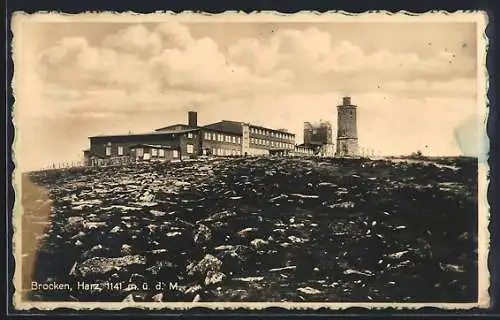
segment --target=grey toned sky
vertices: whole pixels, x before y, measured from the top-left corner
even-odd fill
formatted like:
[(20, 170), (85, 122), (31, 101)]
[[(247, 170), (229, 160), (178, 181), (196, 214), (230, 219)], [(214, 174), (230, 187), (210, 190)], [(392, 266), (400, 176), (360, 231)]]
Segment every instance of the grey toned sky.
[(87, 136), (110, 133), (143, 132), (172, 123), (185, 122), (188, 110), (199, 111), (198, 120), (203, 124), (225, 119), (244, 121), (275, 128), (286, 128), (297, 134), (297, 143), (301, 142), (303, 121), (329, 120), (336, 127), (336, 106), (344, 95), (351, 95), (353, 102), (359, 106), (359, 138), (362, 147), (378, 150), (384, 154), (406, 154), (419, 150), (435, 155), (475, 154), (478, 150), (469, 150), (457, 141), (456, 129), (474, 136), (478, 128), (477, 83), (477, 45), (476, 24), (468, 22), (444, 23), (361, 23), (354, 22), (286, 23), (229, 22), (211, 23), (133, 23), (47, 22), (25, 23), (14, 37), (22, 51), (14, 58), (19, 80), (15, 87), (16, 103), (15, 121), (20, 141), (17, 156), (23, 167), (31, 169), (45, 166), (53, 162), (77, 160), (89, 143)]

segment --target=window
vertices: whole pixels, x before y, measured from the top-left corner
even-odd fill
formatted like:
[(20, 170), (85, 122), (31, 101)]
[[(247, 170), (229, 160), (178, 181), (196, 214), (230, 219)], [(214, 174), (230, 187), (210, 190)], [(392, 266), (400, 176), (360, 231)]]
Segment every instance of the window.
[(239, 137), (237, 137), (237, 143), (240, 144), (241, 142), (241, 138)]
[(118, 146), (118, 155), (121, 156), (123, 155), (123, 146)]
[(154, 148), (152, 148), (151, 151), (151, 155), (153, 156), (157, 156), (158, 154), (158, 150)]
[(192, 137), (193, 139), (193, 133), (191, 132), (190, 131), (187, 135), (187, 137), (191, 139)]
[(178, 158), (179, 157), (179, 153), (178, 150), (173, 150), (173, 158)]
[(254, 144), (255, 143), (255, 139), (253, 138), (251, 138), (251, 143)]
[(217, 155), (217, 151), (214, 147), (212, 150), (212, 154), (215, 155)]
[(234, 135), (232, 138), (232, 142), (235, 143), (236, 143), (236, 138)]
[(187, 153), (190, 154), (194, 153), (194, 146), (191, 144), (187, 144)]
[(163, 149), (159, 149), (159, 156), (161, 157), (165, 157), (165, 150)]
[(274, 141), (271, 141), (271, 146), (274, 147)]
[(230, 136), (226, 136), (226, 142), (231, 142), (231, 137)]
[(136, 155), (140, 157), (144, 155), (144, 149), (142, 148), (137, 148), (136, 151)]
[(104, 152), (106, 152), (106, 156), (111, 156), (111, 147), (106, 147), (106, 151)]
[(217, 153), (218, 155), (222, 155), (222, 149), (218, 148)]
[(206, 140), (210, 140), (210, 134), (206, 132), (205, 131), (204, 137)]

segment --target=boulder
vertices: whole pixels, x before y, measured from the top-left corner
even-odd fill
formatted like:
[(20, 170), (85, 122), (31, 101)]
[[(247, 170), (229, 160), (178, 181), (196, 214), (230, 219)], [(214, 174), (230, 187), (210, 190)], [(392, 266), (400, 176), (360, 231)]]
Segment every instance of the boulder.
[(141, 266), (145, 265), (145, 257), (140, 255), (131, 255), (127, 256), (115, 258), (95, 257), (86, 260), (78, 265), (75, 270), (77, 274), (83, 277), (86, 277), (94, 275), (104, 275), (117, 270), (121, 270), (122, 268), (134, 266)]
[(196, 264), (192, 264), (188, 265), (187, 270), (187, 271), (189, 275), (193, 275), (197, 273), (204, 275), (207, 275), (208, 271), (217, 272), (221, 269), (222, 265), (222, 261), (212, 255), (208, 254), (206, 254), (202, 260), (201, 260)]
[(198, 224), (198, 226), (193, 232), (194, 242), (197, 244), (202, 244), (207, 242), (211, 240), (212, 238), (212, 231), (206, 226), (202, 224)]

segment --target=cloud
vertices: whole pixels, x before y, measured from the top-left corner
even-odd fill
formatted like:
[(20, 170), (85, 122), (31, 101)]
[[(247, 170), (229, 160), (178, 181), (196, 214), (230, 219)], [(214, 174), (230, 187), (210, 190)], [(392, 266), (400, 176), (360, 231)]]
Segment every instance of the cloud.
[[(333, 42), (331, 34), (314, 28), (308, 28), (303, 30), (285, 29), (278, 30), (269, 37), (241, 39), (224, 50), (210, 37), (193, 37), (188, 27), (177, 23), (164, 23), (150, 29), (142, 25), (130, 26), (107, 36), (100, 43), (92, 45), (83, 37), (65, 38), (44, 52), (40, 57), (41, 74), (48, 81), (61, 86), (80, 90), (106, 88), (114, 88), (128, 91), (163, 92), (182, 90), (197, 92), (218, 92), (222, 95), (246, 95), (258, 92), (269, 92), (274, 90), (330, 92), (334, 90), (351, 93), (376, 91), (382, 87), (389, 93), (438, 95), (447, 94), (442, 86), (452, 86), (462, 79), (474, 79), (476, 62), (468, 56), (442, 50), (429, 57), (421, 57), (414, 53), (393, 53), (383, 49), (369, 52), (348, 41)], [(468, 88), (465, 92), (473, 94)]]
[(288, 75), (286, 72), (279, 72), (274, 75), (263, 78), (251, 73), (246, 66), (229, 62), (219, 48), (217, 43), (208, 37), (194, 39), (186, 26), (175, 23), (160, 24), (152, 30), (140, 25), (131, 26), (105, 37), (99, 45), (92, 45), (84, 38), (79, 37), (63, 39), (41, 54), (39, 70), (44, 78), (54, 84), (81, 90), (105, 88), (121, 89), (129, 92), (136, 91), (153, 91), (162, 92), (179, 90), (189, 90), (195, 92), (209, 92), (218, 91), (223, 93), (245, 91), (250, 87), (266, 88), (275, 84), (279, 86)]
[[(459, 78), (475, 78), (476, 64), (474, 59), (466, 55), (443, 50), (437, 51), (431, 57), (421, 57), (414, 53), (393, 53), (383, 49), (372, 52), (367, 52), (360, 47), (346, 40), (333, 42), (330, 34), (314, 28), (310, 28), (303, 31), (295, 30), (280, 30), (272, 35), (269, 39), (243, 39), (229, 48), (229, 59), (245, 66), (259, 74), (270, 74), (276, 70), (286, 70), (291, 73), (298, 82), (311, 82), (311, 79), (324, 79), (323, 83), (329, 83), (331, 88), (331, 83), (341, 78), (342, 84), (332, 90), (356, 86), (362, 90), (366, 88), (364, 79), (370, 79), (375, 78), (378, 84), (398, 80), (412, 81), (416, 79), (424, 81), (441, 81)], [(314, 87), (325, 87), (320, 83), (316, 83)], [(433, 94), (431, 89), (427, 94)]]

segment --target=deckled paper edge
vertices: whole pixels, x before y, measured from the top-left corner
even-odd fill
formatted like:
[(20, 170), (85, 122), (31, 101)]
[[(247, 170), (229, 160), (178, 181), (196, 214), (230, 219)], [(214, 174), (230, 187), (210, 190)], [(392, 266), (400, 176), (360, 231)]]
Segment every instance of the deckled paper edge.
[[(22, 50), (20, 50), (20, 41), (16, 41), (16, 35), (22, 34), (22, 23), (27, 22), (71, 22), (76, 20), (90, 22), (121, 22), (125, 20), (129, 23), (150, 22), (161, 22), (169, 19), (187, 23), (192, 22), (300, 22), (354, 22), (358, 23), (371, 22), (384, 22), (418, 23), (444, 21), (451, 22), (477, 22), (478, 73), (477, 96), (479, 111), (484, 117), (484, 125), (481, 134), (484, 138), (483, 143), (489, 146), (489, 138), (485, 133), (488, 114), (487, 103), (488, 75), (486, 64), (486, 59), (488, 40), (486, 33), (488, 17), (485, 11), (459, 11), (452, 13), (444, 11), (431, 11), (421, 14), (402, 11), (395, 13), (384, 11), (371, 11), (355, 14), (344, 11), (330, 11), (326, 12), (306, 11), (290, 14), (273, 11), (247, 13), (234, 11), (228, 11), (218, 14), (186, 12), (178, 13), (170, 11), (159, 12), (144, 14), (129, 12), (117, 13), (113, 12), (68, 14), (57, 12), (39, 12), (31, 14), (20, 12), (13, 13), (11, 20), (11, 30), (13, 34), (11, 47), (14, 70), (12, 85), (14, 98), (19, 85), (19, 62), (16, 66), (16, 61), (22, 61)], [(487, 158), (487, 150), (484, 155), (480, 155), (478, 165), (478, 283), (478, 303), (350, 303), (328, 303), (324, 302), (312, 303), (280, 303), (258, 302), (242, 303), (222, 302), (172, 303), (141, 303), (73, 302), (42, 302), (22, 301), (20, 292), (15, 288), (21, 288), (21, 272), (22, 268), (21, 249), (21, 218), (23, 210), (20, 200), (21, 174), (15, 165), (12, 175), (15, 198), (12, 220), (14, 233), (12, 243), (15, 266), (13, 281), (14, 291), (14, 307), (18, 310), (53, 310), (59, 308), (68, 308), (76, 310), (120, 310), (124, 308), (133, 308), (149, 310), (169, 309), (174, 310), (188, 310), (194, 308), (208, 308), (214, 310), (226, 310), (245, 309), (260, 310), (271, 307), (277, 307), (290, 310), (316, 310), (320, 309), (343, 310), (354, 307), (373, 309), (418, 309), (426, 307), (455, 310), (459, 309), (486, 308), (490, 306), (489, 286), (490, 282), (490, 273), (488, 267), (488, 259), (490, 235), (488, 230), (489, 212), (487, 193), (489, 168)], [(19, 146), (18, 129), (15, 124), (16, 101), (11, 112), (15, 129), (15, 133), (12, 148), (12, 159), (16, 166), (15, 151)], [(414, 16), (419, 21), (410, 21)]]

